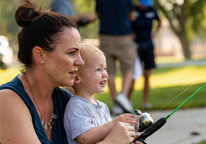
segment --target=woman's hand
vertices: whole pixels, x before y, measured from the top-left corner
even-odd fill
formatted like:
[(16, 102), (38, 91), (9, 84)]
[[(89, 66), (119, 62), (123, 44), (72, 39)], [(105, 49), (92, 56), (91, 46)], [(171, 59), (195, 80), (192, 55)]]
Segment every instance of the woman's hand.
[[(128, 144), (132, 142), (133, 142), (134, 138), (136, 137), (134, 127), (129, 124), (130, 123), (121, 122), (117, 122), (117, 123), (112, 130), (102, 142), (99, 143), (102, 144)], [(142, 144), (141, 142), (137, 142), (134, 144)]]
[[(143, 143), (139, 141), (135, 141), (135, 143), (133, 142), (129, 143), (132, 144), (143, 144)], [(140, 135), (136, 135), (134, 139), (134, 140), (138, 138), (139, 136)]]

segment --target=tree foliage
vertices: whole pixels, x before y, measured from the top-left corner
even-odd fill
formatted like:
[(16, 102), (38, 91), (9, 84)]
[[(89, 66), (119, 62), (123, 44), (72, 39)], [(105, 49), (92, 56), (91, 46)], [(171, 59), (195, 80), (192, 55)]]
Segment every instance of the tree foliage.
[[(10, 43), (10, 45), (16, 52), (17, 36), (18, 34), (20, 29), (22, 29), (16, 24), (15, 17), (15, 12), (18, 7), (21, 3), (21, 0), (0, 0), (0, 35), (4, 35), (5, 36), (9, 39)], [(46, 9), (49, 8), (49, 3), (50, 5), (51, 0), (43, 0), (45, 1), (36, 0), (36, 1), (34, 0), (37, 4), (38, 7), (42, 6), (42, 9)]]
[(7, 36), (10, 39), (8, 40), (13, 40), (14, 36), (14, 33), (15, 35), (18, 31), (18, 28), (15, 21), (14, 14), (16, 7), (16, 3), (15, 2), (17, 1), (11, 0), (1, 0), (0, 3), (0, 34), (3, 35)]
[(183, 48), (184, 55), (186, 59), (190, 59), (191, 57), (191, 53), (189, 50), (189, 44), (196, 34), (197, 35), (202, 37), (206, 36), (204, 32), (206, 28), (205, 22), (206, 12), (205, 8), (206, 6), (206, 1), (204, 0), (154, 0), (155, 5), (157, 9), (161, 10), (169, 22), (171, 27), (178, 37), (179, 38)]

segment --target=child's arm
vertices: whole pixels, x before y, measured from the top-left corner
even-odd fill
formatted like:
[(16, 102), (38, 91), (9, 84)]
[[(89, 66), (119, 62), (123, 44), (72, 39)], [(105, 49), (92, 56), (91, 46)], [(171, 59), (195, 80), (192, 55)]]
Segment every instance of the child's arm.
[(130, 114), (123, 114), (119, 116), (112, 121), (109, 122), (101, 126), (91, 128), (91, 129), (84, 133), (78, 136), (76, 139), (79, 143), (84, 144), (90, 144), (99, 142), (103, 140), (109, 133), (117, 122), (124, 122), (132, 124), (130, 125), (136, 124), (136, 121), (133, 119), (135, 118), (134, 115)]

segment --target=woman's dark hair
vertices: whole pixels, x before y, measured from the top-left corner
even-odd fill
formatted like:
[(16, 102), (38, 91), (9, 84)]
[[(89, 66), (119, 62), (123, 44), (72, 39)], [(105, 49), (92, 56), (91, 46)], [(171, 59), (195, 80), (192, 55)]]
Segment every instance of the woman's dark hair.
[(24, 67), (31, 67), (33, 63), (32, 58), (32, 53), (34, 46), (38, 46), (45, 50), (49, 52), (53, 51), (55, 46), (61, 37), (61, 33), (64, 27), (65, 28), (76, 28), (76, 24), (70, 20), (66, 17), (62, 15), (51, 11), (41, 12), (41, 9), (37, 10), (35, 4), (29, 0), (23, 0), (22, 5), (18, 7), (15, 14), (15, 18), (17, 23), (20, 27), (23, 27), (21, 31), (19, 32), (18, 37), (19, 49), (18, 54), (18, 58), (21, 63), (24, 64)]

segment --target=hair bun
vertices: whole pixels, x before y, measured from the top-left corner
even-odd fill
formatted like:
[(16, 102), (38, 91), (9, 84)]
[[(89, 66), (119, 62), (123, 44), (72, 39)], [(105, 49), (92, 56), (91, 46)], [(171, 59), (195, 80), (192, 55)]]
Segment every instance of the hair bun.
[(16, 11), (15, 16), (16, 21), (19, 26), (23, 27), (27, 26), (30, 22), (38, 16), (40, 15), (40, 12), (36, 10), (36, 5), (34, 5), (31, 1), (27, 0), (26, 0), (24, 1), (23, 1), (21, 6), (18, 7)]

